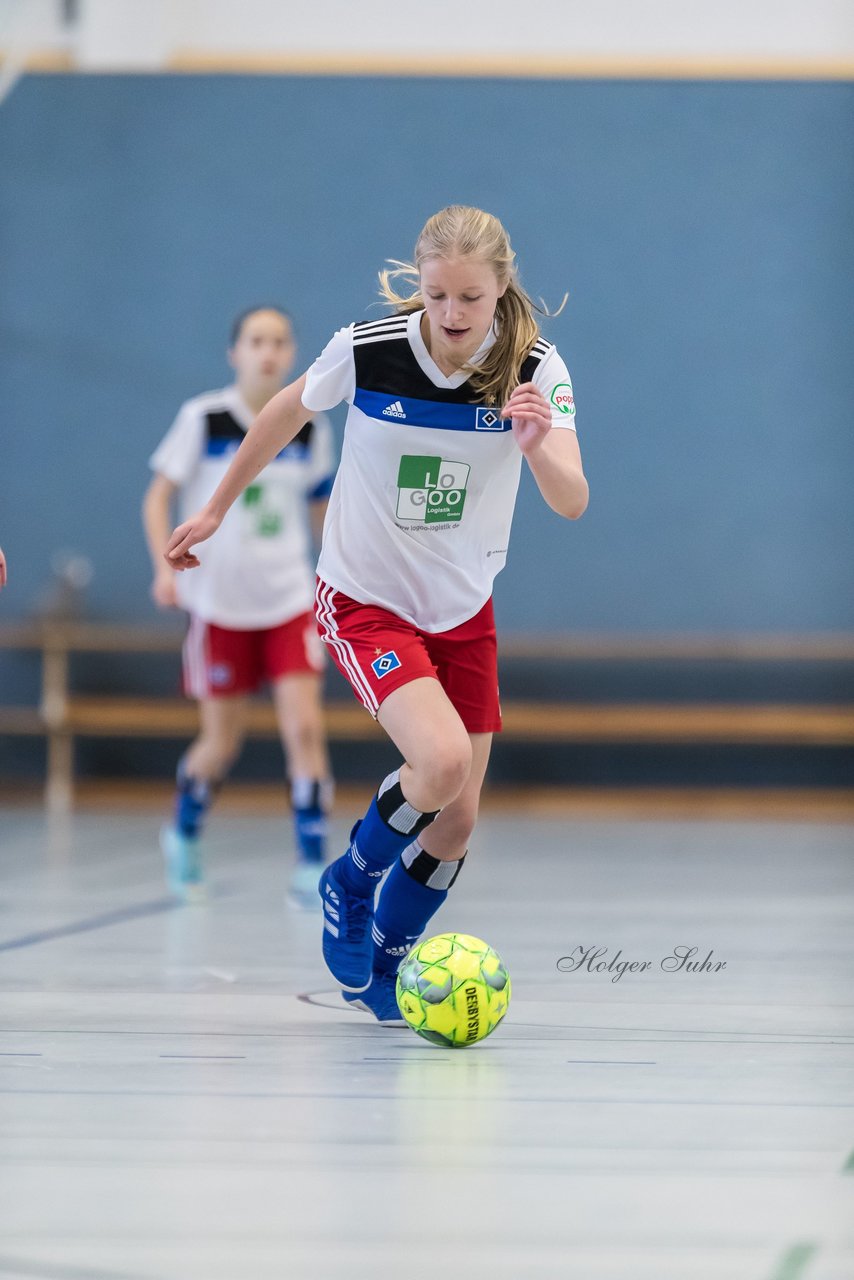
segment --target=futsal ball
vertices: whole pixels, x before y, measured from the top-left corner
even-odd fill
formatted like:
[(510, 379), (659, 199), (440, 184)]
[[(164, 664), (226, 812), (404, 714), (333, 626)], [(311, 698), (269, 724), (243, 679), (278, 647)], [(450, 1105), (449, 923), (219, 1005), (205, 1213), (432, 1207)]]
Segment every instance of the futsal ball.
[(403, 1017), (416, 1033), (431, 1043), (446, 1047), (464, 1047), (482, 1040), (494, 1030), (506, 1013), (511, 993), (509, 973), (497, 953), (486, 942), (470, 935), (455, 933), (432, 937), (413, 948), (399, 968), (396, 987), (398, 1005)]

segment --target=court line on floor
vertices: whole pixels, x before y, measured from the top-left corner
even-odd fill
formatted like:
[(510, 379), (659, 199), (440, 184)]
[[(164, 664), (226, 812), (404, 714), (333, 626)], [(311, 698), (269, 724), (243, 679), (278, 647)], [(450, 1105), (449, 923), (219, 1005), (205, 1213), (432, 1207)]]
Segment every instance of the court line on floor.
[(566, 1064), (571, 1065), (657, 1065), (657, 1061), (651, 1060), (571, 1060), (566, 1060)]
[[(325, 1023), (309, 1030), (298, 1028), (286, 1031), (264, 1032), (233, 1030), (226, 1031), (179, 1029), (7, 1027), (0, 1027), (0, 1033), (33, 1036), (47, 1035), (169, 1037), (195, 1038), (268, 1039), (285, 1041), (303, 1039), (357, 1039), (362, 1031), (372, 1029), (378, 1033), (388, 1031), (364, 1017), (358, 1026), (338, 1031), (335, 1024)], [(741, 1038), (733, 1040), (698, 1038), (712, 1033), (700, 1033), (694, 1036), (683, 1035), (666, 1038), (658, 1037), (643, 1038), (633, 1035), (592, 1036), (578, 1033), (587, 1030), (582, 1027), (564, 1028), (551, 1024), (527, 1025), (531, 1031), (562, 1033), (544, 1037), (517, 1037), (502, 1041), (501, 1048), (506, 1051), (525, 1051), (532, 1042), (539, 1044), (557, 1044), (562, 1041), (611, 1045), (663, 1044), (698, 1045), (733, 1044), (758, 1047), (779, 1045), (822, 1048), (832, 1046), (853, 1047), (854, 1039), (817, 1040), (787, 1037), (775, 1039), (750, 1040)]]
[[(410, 1053), (404, 1056), (375, 1056), (365, 1055), (357, 1061), (364, 1062), (400, 1062), (409, 1063), (415, 1061), (429, 1061), (448, 1062), (452, 1060), (452, 1056), (432, 1057), (427, 1055), (416, 1057)], [(611, 1065), (657, 1065), (656, 1061), (622, 1060), (566, 1060), (568, 1064)]]
[(176, 899), (170, 897), (155, 900), (116, 910), (51, 928), (37, 931), (4, 941), (0, 941), (0, 952), (26, 948), (73, 935), (92, 931), (144, 917), (185, 908), (186, 904)]
[[(328, 1092), (215, 1090), (135, 1089), (26, 1089), (0, 1088), (0, 1096), (85, 1096), (207, 1098), (285, 1100), (345, 1100), (374, 1101), (378, 1099), (397, 1100), (400, 1096), (395, 1092), (384, 1094), (375, 1091), (359, 1094), (343, 1091)], [(854, 1110), (854, 1103), (785, 1100), (773, 1103), (759, 1099), (726, 1099), (716, 1100), (689, 1098), (653, 1097), (619, 1098), (594, 1096), (542, 1095), (527, 1097), (514, 1095), (512, 1102), (530, 1104), (552, 1103), (588, 1105), (626, 1106), (713, 1107), (771, 1109)], [(446, 1101), (443, 1094), (425, 1095), (424, 1101)]]
[[(837, 1045), (847, 1047), (854, 1047), (854, 1039), (813, 1040), (785, 1037), (774, 1039), (738, 1039), (708, 1038), (712, 1033), (699, 1032), (692, 1036), (686, 1034), (667, 1038), (659, 1036), (644, 1038), (636, 1036), (610, 1036), (556, 1035), (549, 1038), (553, 1043), (562, 1040), (572, 1040), (580, 1042), (612, 1044), (683, 1044), (764, 1046), (775, 1046), (779, 1045), (796, 1046), (829, 1047)], [(552, 1024), (544, 1024), (530, 1028), (535, 1031), (563, 1031), (566, 1029), (557, 1027)], [(570, 1031), (583, 1031), (583, 1028), (569, 1028)]]
[[(854, 1040), (854, 1032), (841, 1032), (835, 1033), (770, 1031), (766, 1032), (755, 1030), (746, 1031), (711, 1029), (671, 1027), (667, 1028), (651, 1027), (616, 1027), (597, 1024), (568, 1024), (568, 1029), (577, 1030), (634, 1032), (657, 1033), (679, 1033), (709, 1036), (713, 1035), (726, 1036), (778, 1037), (783, 1036), (805, 1037), (811, 1039), (836, 1041), (839, 1036), (848, 1037)], [(530, 1027), (538, 1030), (543, 1024), (527, 1024), (514, 1021), (513, 1025), (517, 1027)]]
[(178, 1054), (162, 1053), (157, 1056), (162, 1059), (172, 1059), (198, 1061), (242, 1060), (246, 1061), (246, 1055), (203, 1054)]
[[(854, 1044), (854, 1033), (845, 1032), (833, 1033), (806, 1033), (770, 1031), (705, 1030), (698, 1028), (610, 1027), (597, 1024), (587, 1025), (544, 1023), (520, 1023), (514, 1020), (509, 1026), (515, 1029), (544, 1030), (566, 1032), (607, 1031), (625, 1035), (634, 1032), (674, 1034), (683, 1042), (683, 1037), (733, 1036), (738, 1038), (730, 1041), (720, 1040), (716, 1043), (765, 1043), (822, 1044), (826, 1042), (833, 1044)], [(297, 994), (296, 999), (302, 1003), (336, 1012), (344, 1010), (359, 1017), (362, 1012), (332, 998), (340, 995), (340, 991), (320, 991)], [(644, 1043), (640, 1040), (632, 1040), (627, 1037), (627, 1042)], [(668, 1041), (651, 1040), (650, 1043), (667, 1043)], [(597, 1037), (582, 1037), (596, 1042)], [(696, 1043), (707, 1043), (697, 1039)]]
[(23, 1276), (32, 1277), (36, 1280), (146, 1280), (139, 1272), (132, 1273), (100, 1270), (87, 1265), (84, 1269), (66, 1264), (48, 1263), (40, 1263), (25, 1259), (19, 1259), (9, 1255), (0, 1255), (0, 1275)]

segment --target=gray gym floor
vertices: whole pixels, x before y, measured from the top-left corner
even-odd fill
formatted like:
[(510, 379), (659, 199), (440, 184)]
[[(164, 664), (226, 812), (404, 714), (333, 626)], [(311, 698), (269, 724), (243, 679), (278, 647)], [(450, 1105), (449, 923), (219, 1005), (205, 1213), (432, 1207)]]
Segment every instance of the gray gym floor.
[[(341, 1003), (319, 957), (319, 920), (284, 906), (288, 835), (284, 819), (220, 812), (210, 822), (212, 897), (205, 908), (176, 907), (165, 896), (160, 876), (156, 811), (85, 812), (52, 827), (35, 807), (5, 812), (0, 919), (0, 1276), (60, 1280), (249, 1280), (464, 1275), (480, 1278), (579, 1277), (583, 1280), (850, 1280), (854, 1273), (854, 828), (842, 823), (595, 820), (486, 811), (461, 881), (431, 931), (461, 930), (486, 938), (504, 957), (514, 981), (510, 1012), (493, 1037), (471, 1050), (438, 1050), (406, 1030), (384, 1029)], [(606, 947), (608, 960), (650, 961), (641, 973), (563, 972), (557, 963), (580, 948)], [(721, 970), (664, 972), (660, 964), (681, 945)], [(336, 817), (336, 845), (343, 845), (352, 815)]]

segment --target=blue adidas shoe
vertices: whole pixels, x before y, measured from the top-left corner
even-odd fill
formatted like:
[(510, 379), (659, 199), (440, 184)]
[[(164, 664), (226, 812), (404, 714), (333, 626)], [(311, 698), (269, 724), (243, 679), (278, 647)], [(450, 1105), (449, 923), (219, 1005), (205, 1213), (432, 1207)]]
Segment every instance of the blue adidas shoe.
[(408, 1025), (400, 1012), (396, 995), (396, 972), (385, 972), (374, 970), (371, 976), (370, 984), (360, 992), (342, 992), (344, 999), (353, 1007), (371, 1013), (381, 1025), (404, 1027)]
[(203, 878), (203, 869), (201, 843), (200, 838), (185, 836), (172, 826), (164, 826), (160, 833), (160, 846), (164, 857), (168, 889), (173, 895), (187, 902), (199, 903), (205, 901), (206, 896)]
[(354, 894), (347, 890), (335, 872), (337, 863), (333, 863), (321, 873), (318, 887), (323, 909), (323, 928), (322, 947), (324, 959), (332, 974), (341, 985), (351, 991), (360, 991), (367, 986), (371, 978), (373, 945), (371, 935), (371, 926), (373, 918), (373, 893), (367, 897)]

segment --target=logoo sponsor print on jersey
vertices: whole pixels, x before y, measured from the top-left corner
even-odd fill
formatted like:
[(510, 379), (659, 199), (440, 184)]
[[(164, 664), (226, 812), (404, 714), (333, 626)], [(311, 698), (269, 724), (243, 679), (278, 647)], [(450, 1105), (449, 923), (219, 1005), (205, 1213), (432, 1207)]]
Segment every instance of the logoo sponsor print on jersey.
[(400, 461), (398, 476), (398, 498), (396, 514), (399, 520), (422, 523), (433, 523), (459, 521), (463, 510), (470, 471), (470, 465), (437, 457), (404, 455)]

